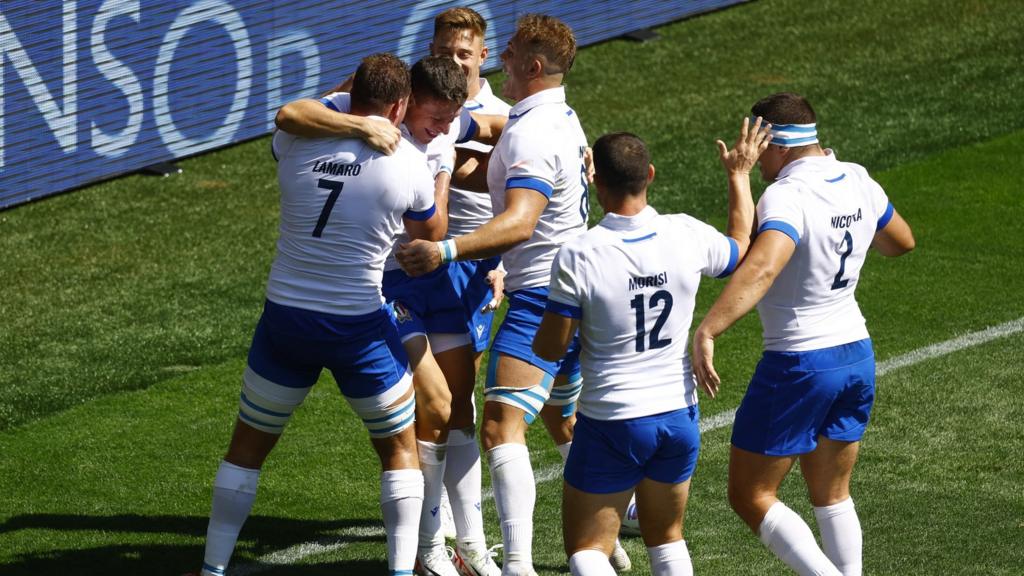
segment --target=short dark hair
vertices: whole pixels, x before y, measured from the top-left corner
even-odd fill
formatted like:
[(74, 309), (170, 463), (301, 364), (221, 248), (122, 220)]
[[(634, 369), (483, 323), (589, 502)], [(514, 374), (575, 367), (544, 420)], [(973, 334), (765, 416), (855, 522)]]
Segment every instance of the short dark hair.
[(444, 56), (427, 56), (415, 63), (411, 70), (411, 85), (414, 98), (420, 101), (427, 99), (434, 99), (462, 105), (468, 96), (467, 80), (464, 71), (452, 58)]
[(601, 136), (593, 145), (593, 156), (595, 171), (595, 178), (599, 179), (607, 192), (623, 195), (635, 195), (643, 192), (646, 187), (650, 162), (650, 153), (645, 143), (636, 135), (626, 132), (616, 132)]
[(354, 76), (351, 92), (352, 107), (358, 107), (375, 111), (380, 111), (408, 96), (411, 90), (409, 69), (405, 63), (394, 55), (387, 53), (378, 53), (367, 57), (362, 60)]
[(519, 46), (526, 49), (526, 52), (533, 56), (544, 56), (549, 66), (544, 70), (544, 74), (566, 73), (571, 69), (576, 53), (576, 40), (572, 29), (561, 20), (553, 16), (537, 14), (526, 14), (517, 20), (517, 28), (512, 39), (519, 41)]
[(761, 116), (766, 121), (776, 125), (785, 124), (809, 124), (816, 123), (816, 114), (808, 101), (803, 97), (794, 93), (785, 92), (770, 95), (760, 100), (752, 106), (751, 111), (754, 116)]

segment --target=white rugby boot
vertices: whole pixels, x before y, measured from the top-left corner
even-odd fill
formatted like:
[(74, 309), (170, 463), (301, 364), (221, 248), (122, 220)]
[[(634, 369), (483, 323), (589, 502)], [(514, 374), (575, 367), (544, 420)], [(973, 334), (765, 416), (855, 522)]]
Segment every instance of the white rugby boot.
[(482, 548), (478, 550), (464, 548), (460, 546), (456, 546), (453, 562), (462, 576), (501, 576), (501, 570), (497, 565), (493, 559), (496, 554), (493, 550), (502, 546), (499, 544), (489, 550)]
[(414, 569), (414, 573), (423, 576), (460, 576), (452, 560), (454, 553), (452, 549), (443, 545), (436, 545), (426, 549), (420, 549), (417, 554), (416, 563)]

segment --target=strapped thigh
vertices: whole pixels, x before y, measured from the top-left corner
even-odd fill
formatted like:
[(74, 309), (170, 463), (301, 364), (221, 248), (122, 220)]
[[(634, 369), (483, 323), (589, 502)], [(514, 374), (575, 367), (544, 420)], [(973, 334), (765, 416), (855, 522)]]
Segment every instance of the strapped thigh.
[(396, 403), (412, 386), (412, 375), (407, 372), (397, 383), (381, 393), (373, 396), (362, 398), (353, 398), (346, 396), (346, 400), (361, 419), (368, 431), (371, 438), (385, 438), (396, 435), (414, 423), (415, 419), (415, 393), (410, 394), (406, 400)]
[(243, 377), (243, 387), (240, 398), (239, 419), (258, 430), (271, 434), (280, 435), (295, 409), (301, 405), (312, 386), (300, 388), (284, 386), (275, 383), (259, 375), (247, 365)]
[(550, 374), (544, 373), (539, 383), (523, 388), (503, 386), (498, 386), (496, 380), (496, 371), (499, 354), (492, 353), (489, 360), (485, 393), (485, 401), (491, 401), (503, 403), (525, 411), (524, 418), (528, 425), (533, 422), (549, 398), (552, 385), (554, 379)]

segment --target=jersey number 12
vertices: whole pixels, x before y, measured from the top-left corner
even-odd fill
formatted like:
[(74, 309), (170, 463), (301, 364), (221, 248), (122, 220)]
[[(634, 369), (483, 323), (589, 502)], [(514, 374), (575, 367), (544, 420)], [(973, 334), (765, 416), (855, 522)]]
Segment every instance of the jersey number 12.
[[(661, 303), (664, 304), (649, 335), (649, 349), (657, 349), (667, 347), (671, 342), (671, 338), (660, 339), (660, 332), (668, 318), (672, 308), (673, 300), (671, 293), (665, 290), (660, 290), (651, 295), (647, 308), (653, 309)], [(644, 294), (638, 294), (629, 302), (635, 313), (636, 326), (635, 349), (637, 353), (645, 351), (646, 322), (645, 317)]]

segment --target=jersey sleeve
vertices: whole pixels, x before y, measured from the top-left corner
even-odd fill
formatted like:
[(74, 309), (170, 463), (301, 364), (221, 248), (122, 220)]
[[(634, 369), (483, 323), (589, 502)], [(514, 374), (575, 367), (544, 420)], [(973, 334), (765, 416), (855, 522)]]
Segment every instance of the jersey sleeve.
[(558, 155), (551, 148), (553, 144), (548, 134), (536, 131), (528, 134), (523, 131), (507, 134), (510, 139), (506, 157), (515, 161), (507, 166), (505, 178), (505, 189), (518, 188), (532, 189), (550, 199), (557, 181), (558, 168), (553, 161)]
[[(708, 277), (723, 278), (731, 274), (735, 269), (738, 263), (739, 250), (737, 242), (732, 238), (725, 235), (712, 226), (690, 216), (681, 214), (674, 217), (683, 219), (684, 223), (696, 237), (695, 246), (699, 247), (699, 261), (702, 267), (701, 274)], [(684, 226), (672, 226), (677, 229)]]
[(476, 135), (478, 131), (478, 125), (467, 108), (463, 107), (458, 118), (453, 123), (449, 130), (456, 135), (456, 143), (461, 144), (473, 139)]
[(422, 221), (430, 219), (436, 211), (434, 200), (434, 180), (425, 163), (421, 161), (412, 161), (409, 166), (409, 176), (411, 180), (412, 194), (409, 206), (403, 217), (408, 219)]
[(764, 193), (757, 205), (758, 233), (768, 230), (777, 230), (787, 235), (798, 245), (805, 231), (804, 226), (803, 210), (799, 202), (798, 190), (795, 185), (772, 184)]
[(434, 177), (443, 172), (452, 173), (454, 169), (455, 147), (450, 145), (428, 146), (427, 157), (427, 164), (432, 175)]
[(322, 103), (330, 109), (336, 112), (346, 113), (350, 113), (351, 109), (351, 97), (349, 93), (343, 92), (335, 92), (319, 99)]
[(883, 229), (890, 221), (894, 213), (894, 208), (883, 188), (875, 181), (865, 174), (865, 179), (869, 184), (869, 190), (870, 200), (877, 218), (876, 231)]
[(582, 310), (581, 275), (579, 271), (579, 255), (570, 245), (563, 245), (559, 250), (552, 264), (551, 276), (546, 311), (570, 318), (578, 319), (582, 318)]

